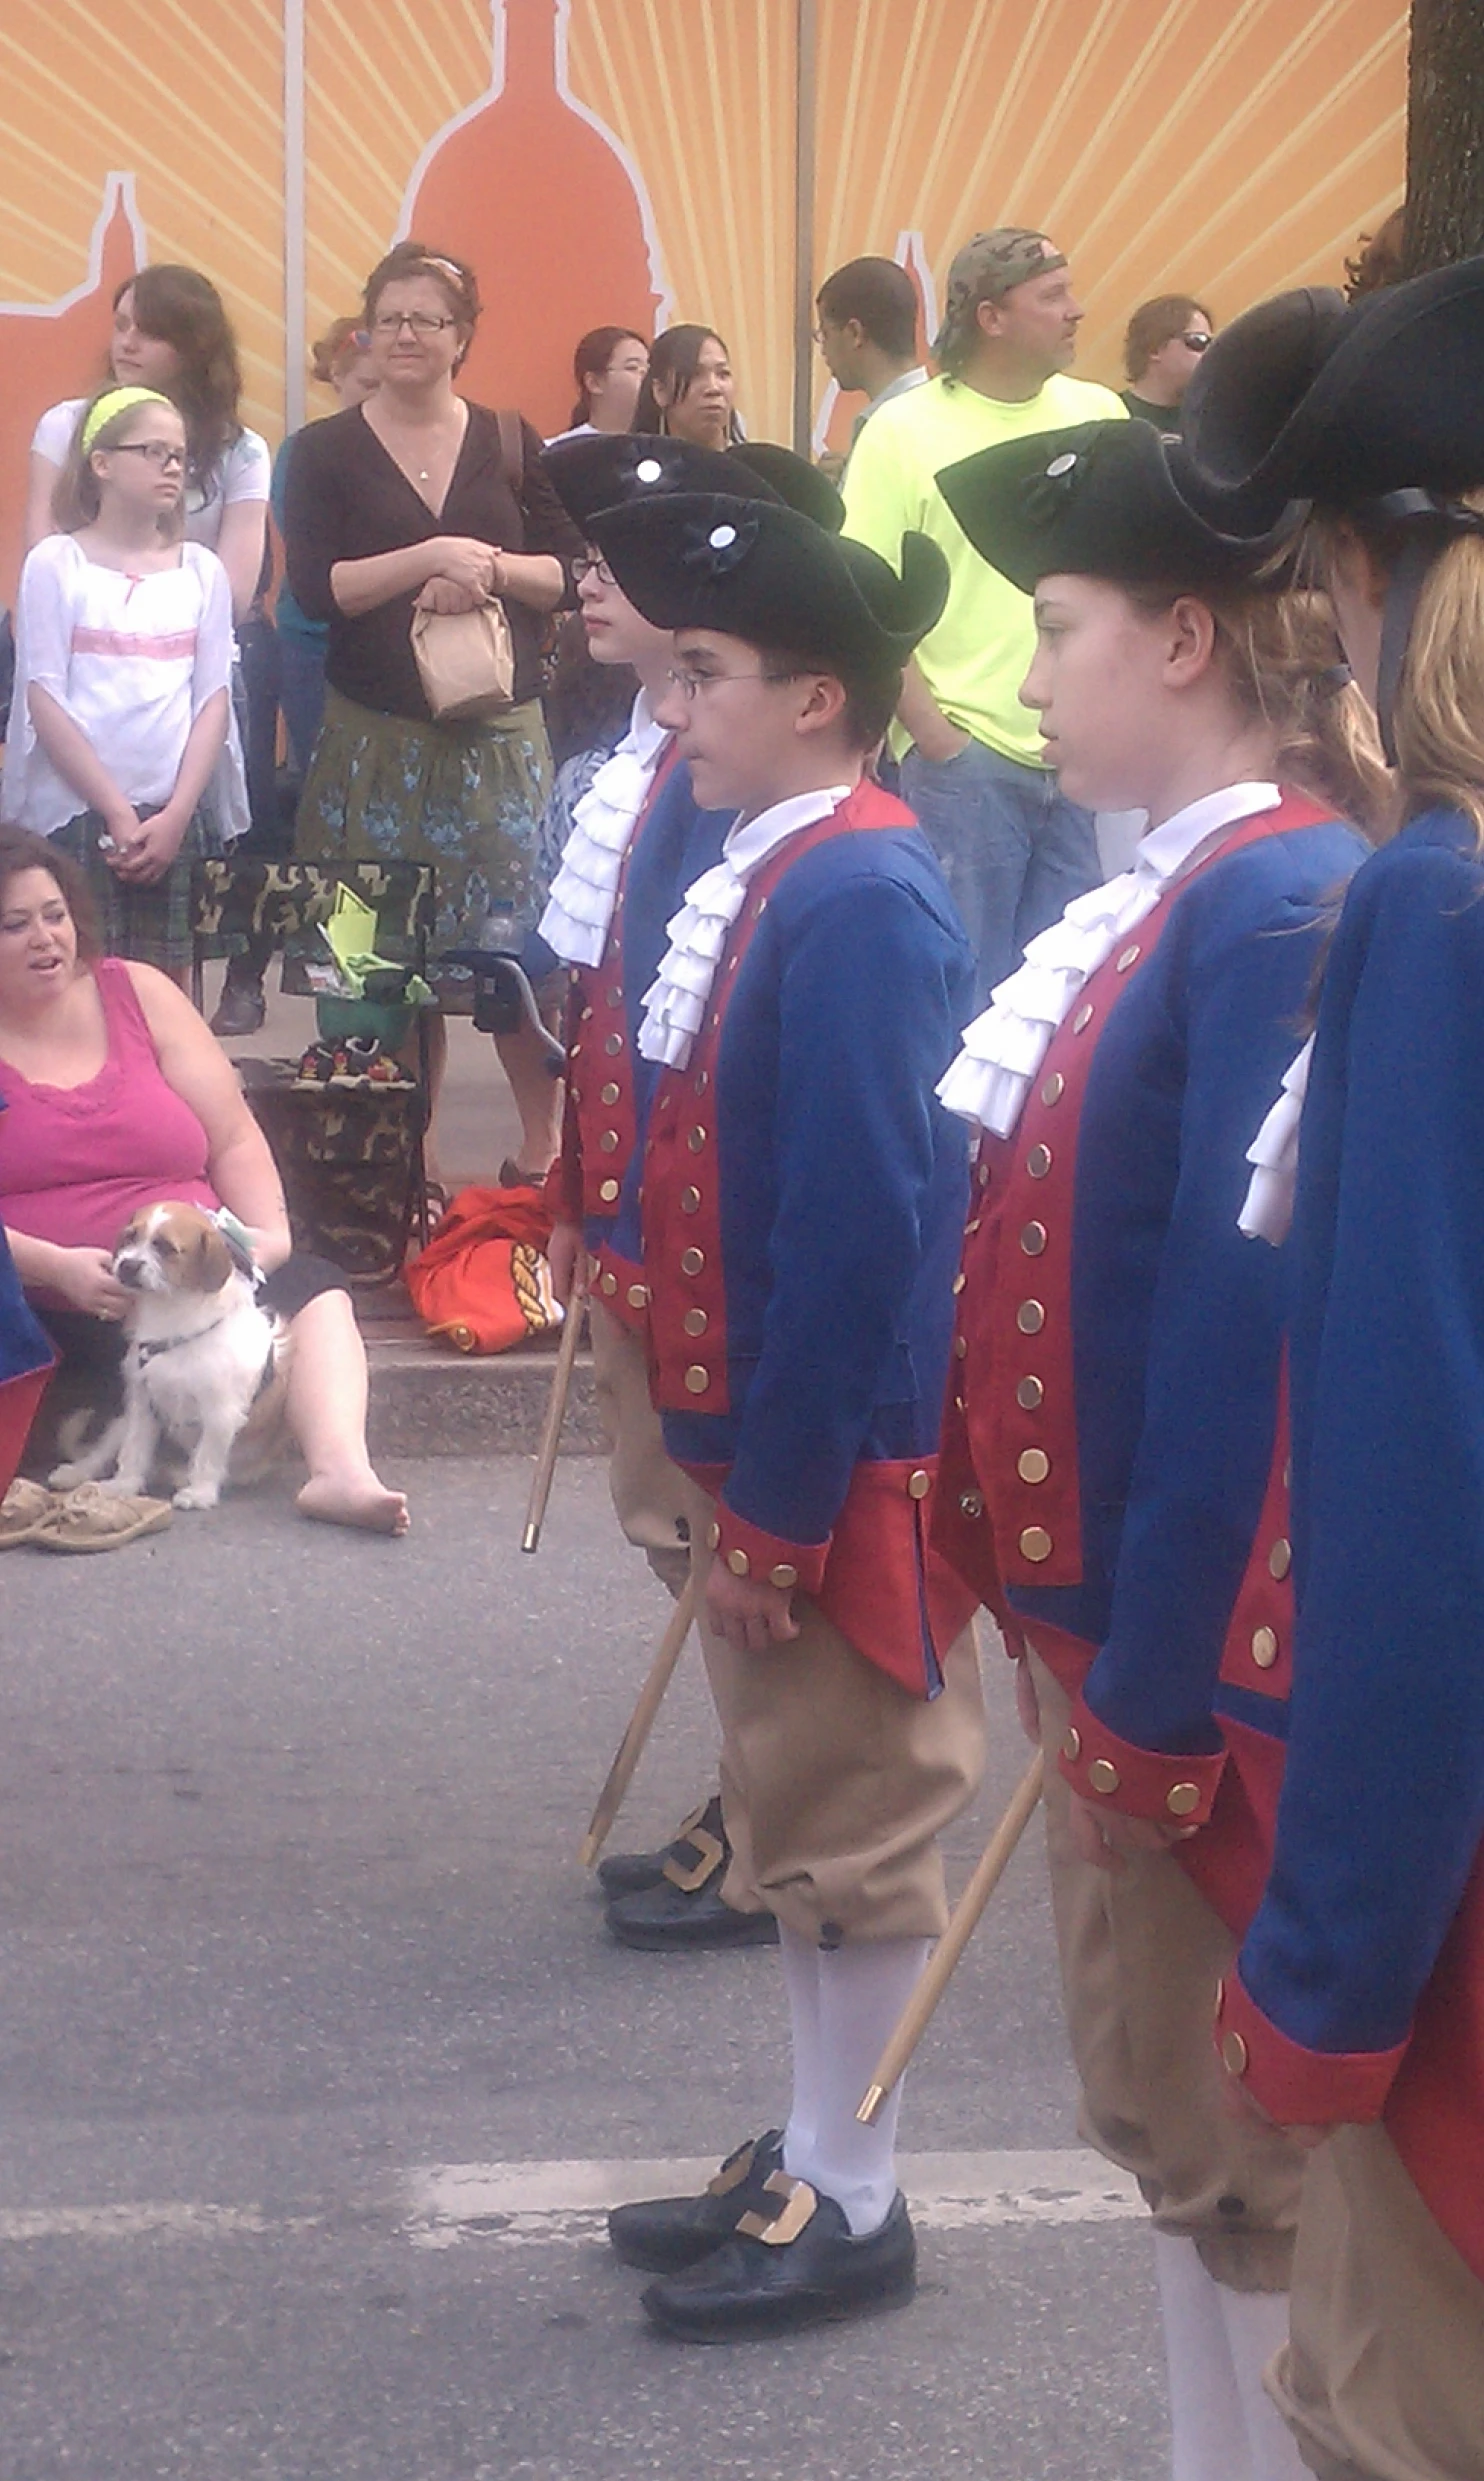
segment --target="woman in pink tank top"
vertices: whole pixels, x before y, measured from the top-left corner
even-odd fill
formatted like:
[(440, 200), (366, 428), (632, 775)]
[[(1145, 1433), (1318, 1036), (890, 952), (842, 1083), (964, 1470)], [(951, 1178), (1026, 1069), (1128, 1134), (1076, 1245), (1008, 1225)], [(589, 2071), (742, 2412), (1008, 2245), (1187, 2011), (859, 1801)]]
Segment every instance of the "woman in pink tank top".
[(344, 1279), (319, 1261), (293, 1257), (283, 1191), (269, 1149), (244, 1101), (234, 1070), (198, 1013), (168, 977), (149, 966), (99, 957), (80, 872), (43, 837), (0, 826), (0, 1216), (21, 1281), (63, 1355), (99, 1367), (120, 1358), (118, 1330), (130, 1300), (111, 1272), (111, 1252), (124, 1225), (138, 1208), (168, 1199), (228, 1208), (249, 1230), (266, 1281), (261, 1299), (289, 1320), (292, 1339), (287, 1416), (310, 1471), (297, 1502), (305, 1515), (394, 1534), (407, 1530), (406, 1499), (382, 1484), (369, 1461), (365, 1440), (367, 1362)]

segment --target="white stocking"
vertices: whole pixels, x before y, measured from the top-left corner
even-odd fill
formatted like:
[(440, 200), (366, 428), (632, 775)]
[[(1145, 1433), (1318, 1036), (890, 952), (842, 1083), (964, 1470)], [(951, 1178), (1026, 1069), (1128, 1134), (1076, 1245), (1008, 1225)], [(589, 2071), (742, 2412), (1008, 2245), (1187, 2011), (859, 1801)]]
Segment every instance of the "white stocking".
[(1223, 2312), (1224, 2293), (1205, 2269), (1193, 2240), (1155, 2231), (1154, 2250), (1166, 2349), (1172, 2434), (1172, 2481), (1258, 2481), (1248, 2452), (1244, 2408), (1237, 2385)]
[(896, 2195), (895, 2140), (902, 2086), (888, 2098), (874, 2127), (863, 2126), (854, 2116), (886, 2042), (926, 1962), (931, 1942), (921, 1938), (861, 1942), (815, 1952), (819, 2026), (812, 2139), (794, 2150), (792, 2120), (786, 2167), (840, 2205), (856, 2237), (880, 2228)]
[(792, 2176), (813, 2180), (807, 2165), (812, 2161), (818, 2121), (820, 2041), (819, 1950), (814, 1941), (805, 1938), (779, 1922), (779, 1945), (790, 2016), (792, 2059), (792, 2102), (784, 2134), (783, 2168)]
[(1242, 2293), (1219, 2285), (1220, 2300), (1237, 2390), (1242, 2404), (1253, 2481), (1308, 2481), (1308, 2471), (1288, 2428), (1265, 2391), (1262, 2370), (1288, 2339), (1289, 2305), (1287, 2293)]

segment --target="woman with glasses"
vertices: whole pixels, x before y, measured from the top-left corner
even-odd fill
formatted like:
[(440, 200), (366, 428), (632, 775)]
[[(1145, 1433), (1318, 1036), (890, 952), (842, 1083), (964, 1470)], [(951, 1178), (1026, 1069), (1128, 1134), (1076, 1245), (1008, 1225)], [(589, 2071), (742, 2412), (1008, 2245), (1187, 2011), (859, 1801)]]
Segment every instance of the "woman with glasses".
[[(538, 697), (544, 620), (568, 594), (567, 564), (584, 546), (541, 469), (541, 438), (525, 421), (471, 404), (455, 387), (481, 308), (472, 268), (410, 240), (379, 262), (365, 288), (363, 314), (374, 393), (300, 434), (286, 479), (284, 528), (289, 584), (303, 613), (328, 625), (325, 718), (301, 797), (296, 842), (304, 859), (405, 859), (433, 864), (438, 876), (438, 949), (477, 946), (492, 920), (515, 937), (533, 925), (538, 825), (550, 786), (550, 752)], [(410, 638), (414, 612), (468, 613), (494, 597), (505, 606), (516, 658), (513, 703), (480, 721), (435, 722), (425, 696)], [(520, 1174), (541, 1177), (555, 1152), (558, 1092), (533, 1035), (495, 1035), (521, 1118)], [(472, 976), (450, 970), (441, 977), (442, 1006), (467, 1013), (473, 1004)]]
[(192, 859), (221, 848), (219, 822), (203, 802), (226, 739), (233, 644), (230, 586), (216, 555), (181, 535), (189, 453), (184, 418), (164, 392), (143, 386), (109, 386), (85, 409), (53, 503), (60, 531), (41, 539), (25, 560), (18, 597), (17, 669), (4, 783), (6, 817), (51, 839), (82, 866), (98, 909), (107, 953), (156, 966), (184, 985), (191, 959), (189, 904)]
[(1130, 320), (1124, 343), (1124, 356), (1129, 385), (1120, 393), (1130, 415), (1148, 421), (1166, 435), (1180, 435), (1181, 405), (1186, 390), (1212, 340), (1214, 324), (1207, 310), (1190, 296), (1166, 295), (1140, 305)]

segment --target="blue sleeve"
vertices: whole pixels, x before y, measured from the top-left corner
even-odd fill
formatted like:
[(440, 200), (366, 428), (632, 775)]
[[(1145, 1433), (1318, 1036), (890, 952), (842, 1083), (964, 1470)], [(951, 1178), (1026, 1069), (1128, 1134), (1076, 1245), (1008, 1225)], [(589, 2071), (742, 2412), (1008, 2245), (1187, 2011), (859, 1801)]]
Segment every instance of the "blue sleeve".
[(1254, 2000), (1291, 2040), (1324, 2052), (1386, 2050), (1405, 2038), (1484, 1834), (1484, 880), (1477, 868), (1432, 852), (1414, 861), (1398, 852), (1379, 855), (1357, 882), (1327, 976), (1304, 1126), (1298, 1213), (1294, 1371), (1299, 1618), (1289, 1749), (1272, 1880), (1243, 1954), (1242, 1976)]
[(1179, 1109), (1178, 1172), (1151, 1307), (1145, 1402), (1114, 1584), (1110, 1632), (1086, 1682), (1087, 1705), (1121, 1739), (1161, 1753), (1215, 1754), (1223, 1744), (1213, 1702), (1230, 1617), (1257, 1531), (1272, 1459), (1286, 1301), (1284, 1254), (1240, 1234), (1237, 1221), (1250, 1174), (1244, 1155), (1294, 1055), (1315, 949), (1312, 906), (1268, 903), (1262, 921), (1218, 919), (1191, 940), (1183, 978), (1185, 1077)]
[(772, 1275), (759, 1362), (749, 1384), (725, 1503), (746, 1522), (797, 1543), (821, 1543), (833, 1529), (875, 1409), (914, 1384), (905, 1328), (924, 1252), (924, 1228), (939, 1150), (951, 1135), (933, 1090), (953, 1051), (958, 942), (906, 888), (883, 877), (856, 881), (813, 904), (786, 952), (779, 994), (779, 1055), (774, 1144), (777, 1201), (769, 1254)]

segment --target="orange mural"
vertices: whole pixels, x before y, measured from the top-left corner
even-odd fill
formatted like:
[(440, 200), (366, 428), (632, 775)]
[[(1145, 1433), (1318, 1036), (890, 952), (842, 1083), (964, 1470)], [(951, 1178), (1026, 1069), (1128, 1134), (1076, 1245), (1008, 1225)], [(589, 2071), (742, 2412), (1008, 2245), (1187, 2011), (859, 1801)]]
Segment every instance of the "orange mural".
[[(469, 367), (472, 390), (556, 430), (569, 415), (571, 347), (586, 326), (699, 317), (728, 340), (753, 434), (788, 437), (792, 403), (797, 12), (791, 0), (203, 0), (168, 12), (169, 46), (150, 41), (159, 15), (132, 0), (103, 13), (80, 0), (7, 0), (0, 23), (0, 598), (9, 598), (18, 559), (26, 440), (40, 410), (96, 378), (112, 286), (142, 257), (196, 263), (222, 287), (244, 345), (244, 418), (276, 440), (302, 396), (307, 341), (356, 303), (365, 274), (394, 238), (411, 230), (474, 260), (489, 311)], [(1116, 381), (1121, 330), (1138, 300), (1172, 287), (1203, 297), (1220, 320), (1285, 283), (1338, 280), (1346, 251), (1394, 205), (1403, 184), (1405, 0), (1239, 0), (1217, 12), (1204, 0), (818, 0), (813, 278), (865, 251), (895, 256), (913, 273), (931, 330), (949, 258), (969, 232), (1004, 219), (1045, 225), (1069, 253), (1086, 312), (1078, 369)], [(854, 410), (814, 369), (816, 442), (842, 441)], [(286, 335), (286, 301), (303, 302), (304, 334)]]

